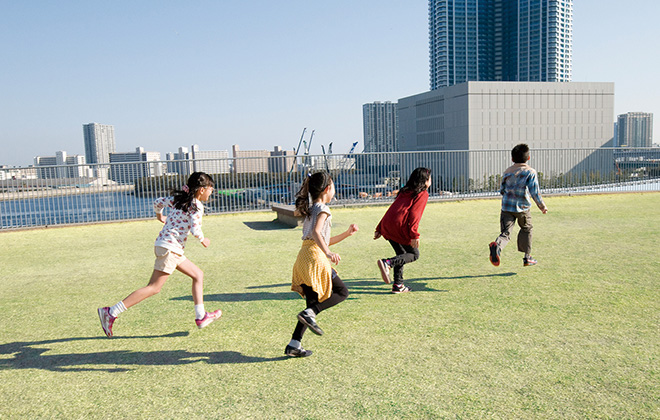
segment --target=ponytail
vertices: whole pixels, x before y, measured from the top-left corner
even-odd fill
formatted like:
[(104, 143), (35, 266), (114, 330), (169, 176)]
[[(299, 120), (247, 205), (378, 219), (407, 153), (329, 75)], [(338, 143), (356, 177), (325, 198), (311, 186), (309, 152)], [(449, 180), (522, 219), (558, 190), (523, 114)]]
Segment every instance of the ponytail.
[(332, 183), (332, 179), (327, 172), (317, 172), (307, 176), (296, 196), (295, 206), (299, 213), (305, 217), (310, 215), (310, 196), (312, 201), (315, 201), (328, 186)]
[(214, 186), (214, 181), (209, 175), (203, 172), (194, 172), (188, 179), (187, 183), (183, 185), (181, 189), (173, 189), (171, 193), (174, 199), (174, 207), (185, 212), (193, 211), (197, 211), (197, 207), (194, 202), (194, 199), (199, 189), (210, 186)]

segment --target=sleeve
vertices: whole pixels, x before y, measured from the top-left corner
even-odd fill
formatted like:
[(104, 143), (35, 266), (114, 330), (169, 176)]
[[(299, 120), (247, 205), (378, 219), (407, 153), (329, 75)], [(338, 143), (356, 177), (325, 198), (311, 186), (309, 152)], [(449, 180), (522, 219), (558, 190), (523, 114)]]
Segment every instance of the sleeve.
[(407, 224), (409, 228), (409, 235), (411, 239), (418, 239), (420, 236), (418, 232), (418, 226), (420, 222), (428, 200), (429, 195), (427, 191), (423, 191), (418, 194), (414, 199), (409, 211), (407, 219)]
[(155, 213), (160, 214), (162, 214), (165, 207), (172, 207), (173, 199), (173, 197), (159, 197), (161, 198), (156, 199), (154, 203), (154, 209)]
[(205, 239), (202, 229), (202, 222), (203, 210), (199, 210), (191, 213), (191, 222), (190, 233), (195, 237), (201, 242)]
[(500, 194), (503, 195), (505, 194), (506, 190), (506, 181), (507, 177), (505, 174), (502, 178), (500, 188)]
[(530, 195), (540, 209), (546, 206), (545, 205), (540, 194), (538, 181), (537, 177), (536, 172), (531, 172), (528, 178), (527, 186), (529, 191)]

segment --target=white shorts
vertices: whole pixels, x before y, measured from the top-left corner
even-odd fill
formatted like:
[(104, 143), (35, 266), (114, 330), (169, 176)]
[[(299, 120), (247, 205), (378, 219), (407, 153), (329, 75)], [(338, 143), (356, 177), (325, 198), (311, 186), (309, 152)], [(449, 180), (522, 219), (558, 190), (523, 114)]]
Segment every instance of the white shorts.
[(154, 269), (168, 274), (172, 274), (181, 263), (186, 260), (185, 256), (178, 254), (166, 248), (158, 246), (154, 246), (154, 251), (156, 258), (154, 266)]

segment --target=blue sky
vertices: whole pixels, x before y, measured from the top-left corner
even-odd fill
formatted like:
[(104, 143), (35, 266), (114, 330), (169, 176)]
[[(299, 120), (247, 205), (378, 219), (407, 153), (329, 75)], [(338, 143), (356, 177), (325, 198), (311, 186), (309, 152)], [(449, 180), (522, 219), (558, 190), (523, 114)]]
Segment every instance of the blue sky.
[[(84, 154), (82, 124), (93, 122), (114, 125), (118, 152), (132, 151), (137, 145), (163, 154), (196, 143), (204, 150), (230, 150), (233, 143), (245, 149), (295, 148), (304, 127), (315, 130), (313, 153), (332, 141), (334, 152), (346, 152), (355, 140), (362, 151), (362, 104), (374, 101), (392, 101), (428, 90), (428, 39), (427, 1), (361, 0), (309, 1), (149, 1), (20, 1), (0, 0), (0, 51), (2, 59), (0, 89), (0, 164), (30, 165), (34, 155), (52, 155), (60, 149), (72, 154)], [(660, 113), (660, 91), (657, 80), (660, 56), (654, 43), (660, 38), (657, 22), (660, 6), (652, 0), (631, 1), (624, 10), (618, 0), (574, 0), (573, 81), (615, 82), (615, 114), (637, 111)]]

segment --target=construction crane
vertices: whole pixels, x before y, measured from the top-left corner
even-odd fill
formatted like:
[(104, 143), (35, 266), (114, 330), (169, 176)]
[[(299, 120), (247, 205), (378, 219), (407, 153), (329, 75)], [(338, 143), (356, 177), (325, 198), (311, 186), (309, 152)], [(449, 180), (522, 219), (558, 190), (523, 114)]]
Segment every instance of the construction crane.
[(352, 162), (349, 166), (350, 158), (350, 156), (353, 154), (358, 142), (354, 142), (348, 153), (344, 156), (340, 165), (340, 169), (343, 170), (348, 170), (353, 166)]

